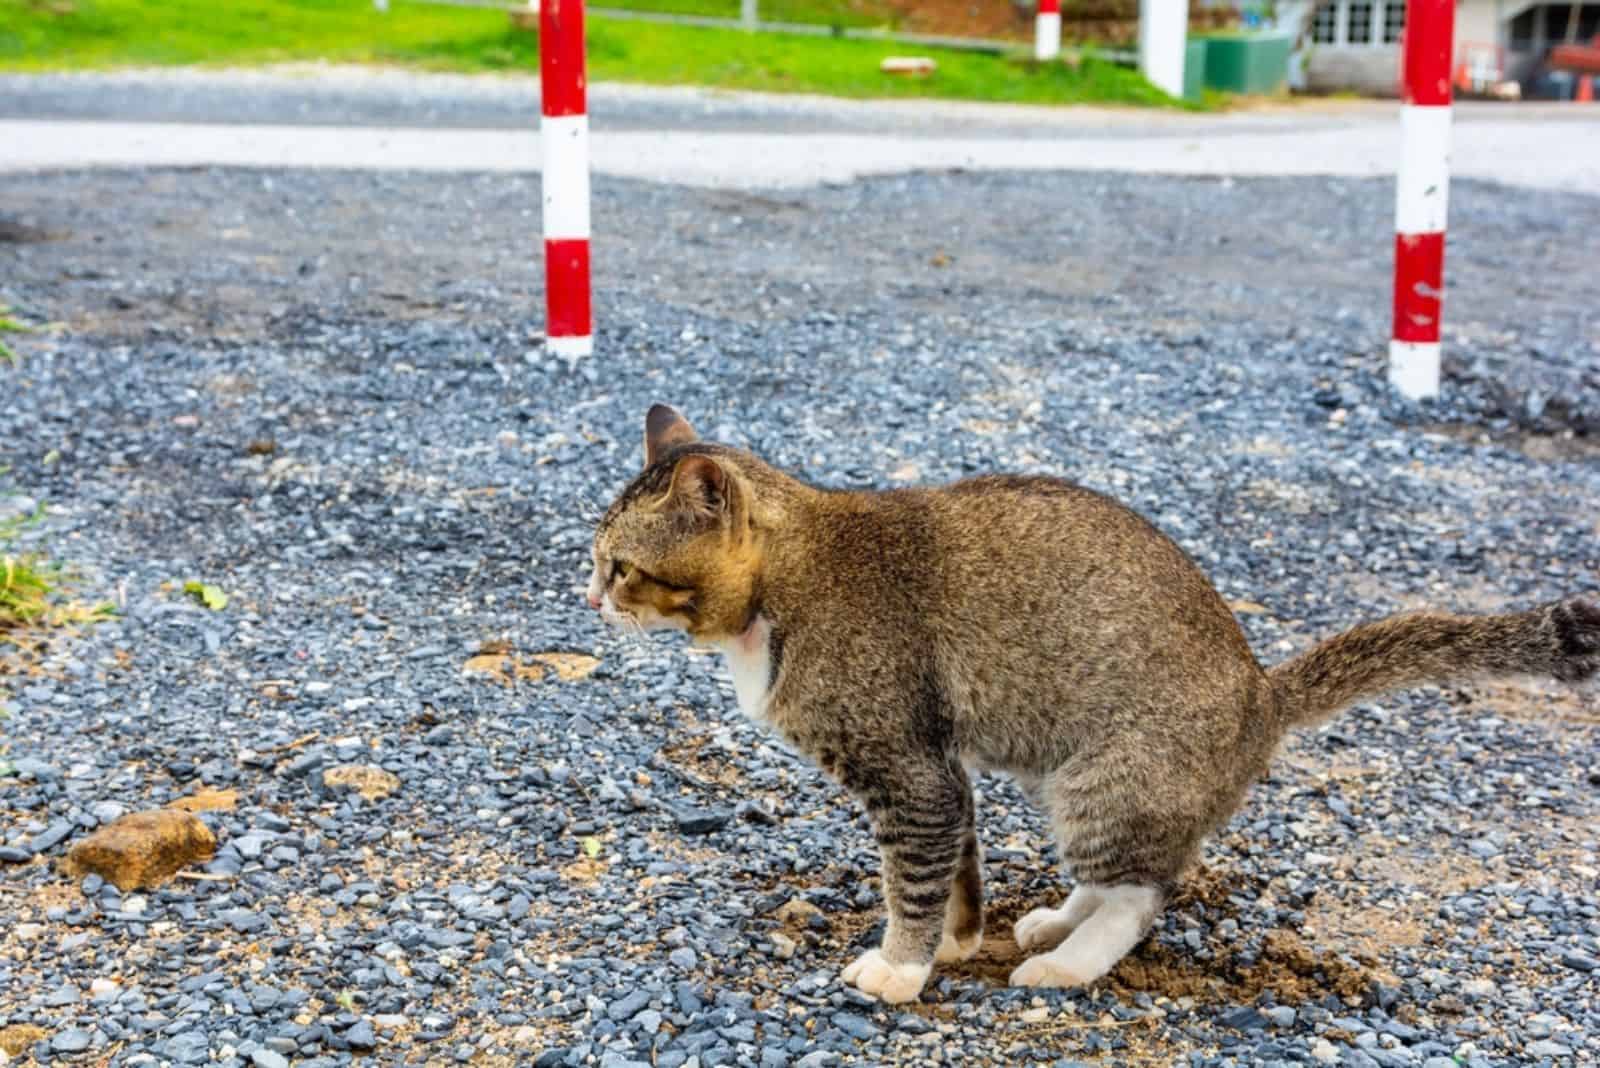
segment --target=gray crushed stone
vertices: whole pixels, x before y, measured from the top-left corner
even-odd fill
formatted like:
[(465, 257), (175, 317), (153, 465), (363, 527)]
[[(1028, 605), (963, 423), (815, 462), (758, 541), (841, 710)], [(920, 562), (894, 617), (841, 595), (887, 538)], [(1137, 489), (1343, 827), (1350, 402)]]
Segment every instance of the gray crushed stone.
[[(1009, 991), (1009, 921), (1065, 891), (1038, 817), (1004, 780), (980, 783), (992, 942), (974, 965), (939, 969), (920, 1003), (889, 1009), (840, 986), (837, 971), (878, 934), (877, 856), (856, 807), (736, 709), (731, 687), (708, 658), (605, 631), (581, 603), (591, 519), (639, 462), (638, 422), (651, 401), (675, 402), (708, 433), (835, 487), (930, 482), (996, 469), (1060, 473), (1123, 498), (1179, 539), (1236, 605), (1257, 652), (1271, 661), (1353, 621), (1422, 603), (1485, 611), (1594, 588), (1600, 567), (1591, 201), (1464, 183), (1452, 198), (1447, 397), (1422, 407), (1397, 402), (1383, 385), (1391, 192), (1379, 181), (1228, 182), (1062, 175), (924, 175), (768, 197), (597, 183), (599, 357), (574, 372), (538, 354), (537, 186), (519, 179), (194, 171), (0, 178), (5, 213), (56, 237), (1, 247), (0, 300), (59, 330), (20, 339), (4, 393), (3, 480), (50, 510), (31, 540), (67, 557), (119, 617), (49, 649), (37, 675), (10, 679), (0, 846), (0, 1023), (42, 1026), (41, 1064), (114, 1048), (125, 1064), (340, 1065), (353, 1062), (716, 1065), (1180, 1063), (1585, 1064), (1600, 1055), (1600, 912), (1592, 703), (1564, 691), (1517, 684), (1424, 691), (1366, 705), (1290, 744), (1131, 962), (1093, 991)], [(66, 882), (50, 866), (79, 837), (124, 811), (166, 803), (204, 786), (238, 791), (236, 809), (203, 814), (222, 844), (201, 878), (125, 895), (98, 881)], [(321, 768), (373, 762), (400, 778), (400, 791), (376, 803), (323, 785)], [(592, 674), (566, 683), (533, 667), (552, 651), (596, 658)], [(180, 592), (192, 577), (222, 586), (230, 604), (210, 612)], [(464, 672), (477, 655), (506, 657), (499, 672)]]

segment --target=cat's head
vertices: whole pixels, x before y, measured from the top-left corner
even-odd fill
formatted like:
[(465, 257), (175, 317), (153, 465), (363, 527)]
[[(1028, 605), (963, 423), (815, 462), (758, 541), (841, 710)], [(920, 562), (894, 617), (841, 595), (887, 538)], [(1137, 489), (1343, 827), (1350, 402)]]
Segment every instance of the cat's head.
[(724, 446), (700, 442), (690, 424), (673, 408), (657, 404), (648, 411), (644, 431), (645, 468), (613, 502), (598, 525), (592, 547), (593, 570), (587, 592), (588, 603), (610, 623), (644, 629), (681, 628), (707, 640), (735, 636), (746, 626), (760, 559), (750, 522), (749, 488), (740, 475), (740, 453)]

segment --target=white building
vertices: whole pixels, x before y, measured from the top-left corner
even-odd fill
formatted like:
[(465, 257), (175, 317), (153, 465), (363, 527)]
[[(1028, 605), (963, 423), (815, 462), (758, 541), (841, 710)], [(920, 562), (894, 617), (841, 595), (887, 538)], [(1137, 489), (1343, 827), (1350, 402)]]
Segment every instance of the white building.
[[(1521, 81), (1533, 76), (1550, 46), (1565, 41), (1588, 42), (1600, 31), (1600, 3), (1556, 4), (1511, 0), (1457, 0), (1455, 27), (1456, 46), (1454, 69), (1482, 85), (1502, 79)], [(1304, 80), (1307, 88), (1319, 91), (1349, 90), (1397, 95), (1401, 70), (1400, 41), (1405, 22), (1405, 0), (1321, 0), (1312, 12), (1304, 40)]]

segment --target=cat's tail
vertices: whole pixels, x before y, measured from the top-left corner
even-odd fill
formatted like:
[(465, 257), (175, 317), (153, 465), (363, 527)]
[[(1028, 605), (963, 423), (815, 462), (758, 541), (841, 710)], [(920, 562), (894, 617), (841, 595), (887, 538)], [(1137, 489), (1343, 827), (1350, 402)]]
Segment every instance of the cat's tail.
[(1268, 671), (1286, 727), (1319, 723), (1356, 701), (1407, 687), (1461, 681), (1482, 677), (1532, 675), (1579, 683), (1600, 671), (1600, 602), (1574, 597), (1522, 612), (1487, 616), (1464, 616), (1430, 612), (1407, 613), (1357, 626)]

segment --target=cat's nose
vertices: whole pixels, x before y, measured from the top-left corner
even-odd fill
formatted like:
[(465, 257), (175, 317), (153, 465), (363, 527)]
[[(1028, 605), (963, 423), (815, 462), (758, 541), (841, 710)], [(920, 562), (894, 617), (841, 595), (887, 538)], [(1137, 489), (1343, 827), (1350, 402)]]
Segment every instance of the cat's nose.
[(586, 593), (586, 601), (591, 609), (598, 610), (602, 607), (602, 599), (594, 595)]

